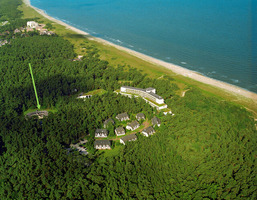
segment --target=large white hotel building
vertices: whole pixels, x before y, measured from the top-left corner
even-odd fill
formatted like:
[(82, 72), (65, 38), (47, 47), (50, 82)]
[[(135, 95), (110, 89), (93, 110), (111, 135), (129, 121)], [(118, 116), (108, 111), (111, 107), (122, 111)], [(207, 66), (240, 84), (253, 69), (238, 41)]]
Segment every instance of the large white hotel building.
[(138, 88), (127, 86), (122, 86), (120, 90), (122, 92), (132, 94), (138, 95), (142, 97), (150, 100), (158, 104), (164, 104), (164, 99), (160, 96), (156, 94), (156, 89), (154, 88), (148, 88), (144, 89)]

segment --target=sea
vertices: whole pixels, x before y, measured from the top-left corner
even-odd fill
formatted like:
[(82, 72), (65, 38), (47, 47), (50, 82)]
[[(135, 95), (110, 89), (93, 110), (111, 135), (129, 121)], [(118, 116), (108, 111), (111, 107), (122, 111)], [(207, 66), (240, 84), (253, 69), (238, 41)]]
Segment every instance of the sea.
[(79, 29), (87, 32), (94, 36), (131, 49), (161, 60), (181, 66), (200, 73), (206, 76), (232, 84), (253, 92), (257, 93), (257, 0), (145, 0), (31, 0), (31, 5), (43, 10), (49, 15)]

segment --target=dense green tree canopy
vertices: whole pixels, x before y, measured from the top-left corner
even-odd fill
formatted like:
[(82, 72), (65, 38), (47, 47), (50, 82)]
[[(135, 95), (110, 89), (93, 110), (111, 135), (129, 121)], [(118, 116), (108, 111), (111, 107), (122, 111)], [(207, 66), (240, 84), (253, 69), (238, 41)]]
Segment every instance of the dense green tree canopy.
[[(113, 67), (107, 62), (100, 59), (97, 49), (87, 46), (87, 53), (82, 61), (72, 61), (76, 55), (71, 44), (60, 36), (50, 36), (28, 35), (24, 37), (10, 37), (10, 44), (0, 47), (0, 155), (0, 199), (257, 199), (256, 187), (257, 179), (256, 175), (257, 133), (252, 117), (245, 109), (214, 97), (207, 96), (195, 88), (190, 88), (183, 99), (175, 94), (179, 88), (172, 79), (165, 77), (161, 79), (153, 80), (132, 67), (123, 66)], [(156, 114), (162, 119), (162, 124), (153, 136), (147, 138), (140, 135), (137, 141), (129, 143), (125, 146), (118, 146), (118, 143), (114, 143), (113, 155), (93, 150), (94, 131), (103, 125), (103, 121), (122, 112), (133, 114), (143, 112), (149, 120)], [(175, 115), (164, 115), (159, 113), (143, 100), (139, 98), (130, 98), (118, 95), (112, 91), (119, 89), (121, 85), (127, 85), (144, 88), (155, 87), (158, 94), (163, 96), (166, 102)], [(48, 117), (41, 120), (25, 120), (24, 111), (31, 108), (36, 108), (36, 103), (29, 71), (28, 62), (32, 65), (40, 102), (43, 109), (58, 110), (54, 113), (50, 112)], [(21, 13), (15, 9), (21, 1), (10, 0), (10, 8), (6, 0), (0, 0), (0, 20), (19, 20)], [(90, 154), (85, 156), (81, 155), (77, 152), (68, 153), (67, 149), (71, 143), (75, 143), (82, 138), (87, 138)], [(79, 93), (94, 90), (99, 88), (107, 90), (104, 95), (95, 95), (86, 101), (76, 98)], [(3, 11), (2, 5), (11, 9)]]

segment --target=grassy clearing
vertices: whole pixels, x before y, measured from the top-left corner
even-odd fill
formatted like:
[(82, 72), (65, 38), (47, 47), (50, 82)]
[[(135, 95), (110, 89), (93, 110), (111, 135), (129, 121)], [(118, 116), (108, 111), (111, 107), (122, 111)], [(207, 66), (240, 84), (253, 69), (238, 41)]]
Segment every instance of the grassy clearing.
[(102, 89), (98, 89), (96, 90), (90, 91), (84, 94), (85, 95), (102, 95), (107, 92), (106, 90)]
[(59, 35), (70, 41), (74, 45), (75, 51), (78, 55), (85, 55), (85, 46), (94, 46), (99, 49), (99, 53), (101, 56), (101, 58), (107, 60), (110, 64), (114, 66), (121, 65), (131, 66), (136, 68), (147, 74), (152, 78), (161, 78), (165, 75), (174, 79), (172, 82), (176, 83), (181, 89), (176, 93), (179, 94), (186, 88), (195, 87), (202, 89), (207, 96), (219, 98), (221, 100), (231, 101), (235, 104), (245, 107), (257, 118), (257, 102), (239, 95), (236, 95), (225, 91), (219, 88), (202, 83), (181, 75), (178, 75), (167, 69), (163, 67), (147, 62), (125, 52), (117, 49), (114, 47), (107, 45), (91, 40), (84, 36), (65, 28), (65, 27), (56, 23), (50, 21), (39, 14), (36, 11), (24, 4), (18, 8), (24, 12), (24, 18), (33, 18), (37, 17), (43, 23), (51, 23), (55, 27), (54, 31)]
[(45, 109), (41, 108), (41, 109), (34, 108), (34, 109), (31, 108), (27, 110), (24, 112), (24, 116), (25, 115), (31, 112), (40, 111), (46, 111), (54, 113), (56, 113), (58, 110), (54, 108), (55, 109)]

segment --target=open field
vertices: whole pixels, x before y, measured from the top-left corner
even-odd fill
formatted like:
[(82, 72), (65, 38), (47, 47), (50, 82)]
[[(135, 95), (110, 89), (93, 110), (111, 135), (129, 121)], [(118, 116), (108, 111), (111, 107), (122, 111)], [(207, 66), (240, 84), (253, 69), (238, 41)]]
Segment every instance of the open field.
[[(51, 23), (55, 27), (54, 32), (62, 36), (66, 39), (73, 43), (75, 48), (75, 52), (79, 55), (85, 55), (85, 48), (89, 46), (94, 46), (98, 49), (102, 59), (107, 60), (110, 64), (114, 66), (121, 65), (128, 65), (136, 68), (142, 71), (147, 74), (152, 78), (161, 78), (166, 75), (175, 79), (172, 82), (176, 83), (181, 89), (177, 94), (181, 94), (183, 90), (193, 87), (197, 87), (203, 90), (206, 95), (215, 97), (221, 100), (226, 100), (245, 107), (257, 118), (257, 102), (255, 98), (247, 98), (239, 94), (233, 93), (217, 87), (200, 82), (191, 78), (180, 75), (173, 72), (167, 68), (141, 59), (127, 52), (102, 42), (99, 40), (97, 41), (92, 39), (91, 35), (83, 35), (71, 30), (64, 26), (50, 20), (44, 17), (27, 5), (23, 4), (20, 8), (24, 13), (24, 18), (29, 18), (38, 17), (40, 22), (41, 21), (44, 23)], [(257, 94), (253, 94), (254, 96)]]

